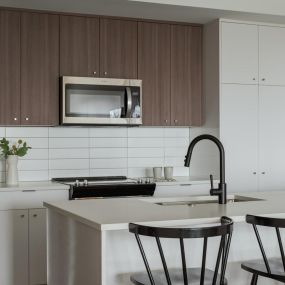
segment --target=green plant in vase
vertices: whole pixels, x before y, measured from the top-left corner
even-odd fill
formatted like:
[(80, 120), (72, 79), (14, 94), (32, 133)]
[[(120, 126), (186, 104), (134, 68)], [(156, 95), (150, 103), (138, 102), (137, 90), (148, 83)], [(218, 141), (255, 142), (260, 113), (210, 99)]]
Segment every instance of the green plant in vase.
[(15, 143), (13, 143), (10, 147), (10, 143), (6, 138), (2, 138), (0, 141), (0, 147), (2, 154), (6, 159), (7, 165), (6, 180), (6, 184), (11, 185), (17, 185), (18, 183), (18, 167), (17, 169), (18, 161), (18, 157), (22, 157), (26, 155), (29, 149), (31, 149), (32, 148), (27, 145), (27, 143), (20, 139)]

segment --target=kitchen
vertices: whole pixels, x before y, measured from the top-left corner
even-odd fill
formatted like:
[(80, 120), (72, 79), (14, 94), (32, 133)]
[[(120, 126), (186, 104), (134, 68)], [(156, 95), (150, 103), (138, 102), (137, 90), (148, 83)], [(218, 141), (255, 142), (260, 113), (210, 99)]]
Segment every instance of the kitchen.
[[(243, 222), (246, 214), (282, 215), (282, 194), (285, 176), (283, 171), (284, 141), (282, 131), (285, 121), (283, 110), (285, 78), (282, 71), (285, 61), (284, 51), (282, 6), (250, 5), (243, 3), (232, 6), (228, 3), (191, 4), (179, 3), (172, 5), (154, 1), (112, 1), (107, 5), (101, 1), (91, 4), (86, 1), (73, 1), (71, 7), (52, 1), (0, 1), (0, 60), (1, 64), (0, 83), (0, 136), (14, 142), (21, 138), (31, 148), (18, 162), (19, 185), (6, 186), (8, 172), (5, 159), (1, 160), (0, 172), (2, 204), (0, 218), (4, 234), (0, 238), (5, 249), (0, 257), (1, 268), (0, 284), (58, 284), (52, 275), (59, 276), (46, 265), (53, 260), (47, 260), (46, 241), (55, 237), (46, 228), (46, 204), (50, 217), (50, 225), (54, 224), (53, 216), (66, 211), (66, 205), (77, 205), (80, 213), (81, 204), (99, 207), (103, 203), (115, 209), (111, 199), (84, 201), (70, 200), (70, 184), (51, 182), (55, 178), (71, 178), (71, 184), (93, 186), (84, 178), (106, 176), (128, 178), (147, 189), (156, 181), (154, 197), (160, 203), (181, 203), (186, 199), (187, 204), (164, 206), (134, 199), (132, 203), (146, 203), (145, 209), (156, 207), (162, 221), (179, 218), (178, 225), (195, 223), (195, 214), (199, 225), (226, 214), (233, 218), (235, 224), (226, 277), (234, 284), (250, 284), (251, 275), (240, 268), (240, 263), (251, 258), (247, 255), (236, 257), (235, 239), (251, 240), (247, 243), (257, 247), (257, 241)], [(183, 165), (190, 142), (200, 134), (211, 134), (220, 139), (225, 149), (225, 180), (229, 199), (234, 201), (236, 192), (241, 197), (266, 200), (270, 207), (261, 201), (247, 201), (228, 203), (228, 211), (216, 211), (217, 204), (197, 205), (189, 208), (191, 197), (204, 195), (210, 200), (209, 189), (217, 188), (219, 183), (219, 153), (214, 143), (204, 140), (195, 146), (189, 169)], [(111, 91), (114, 99), (111, 110), (105, 103), (97, 107), (97, 121), (92, 121), (92, 101)], [(110, 219), (110, 224), (126, 237), (126, 224), (133, 222), (147, 222), (158, 217), (149, 209), (149, 219), (122, 219), (118, 225)], [(133, 271), (145, 271), (138, 248), (134, 245), (130, 247), (139, 266)], [(163, 167), (173, 167), (173, 181), (163, 181)], [(96, 284), (113, 284), (98, 278), (81, 281), (75, 278), (72, 284), (92, 282)], [(93, 230), (103, 217), (98, 214), (86, 222)], [(161, 176), (153, 182), (153, 167), (161, 167)], [(119, 274), (126, 274), (123, 284), (127, 283), (131, 272), (126, 265)], [(77, 276), (77, 271), (72, 267), (61, 276)], [(118, 205), (124, 200), (117, 200), (118, 220), (125, 210)], [(257, 284), (276, 284), (261, 277)], [(136, 240), (128, 232), (125, 243)], [(116, 267), (118, 255), (108, 261)], [(85, 97), (83, 107), (79, 105), (78, 96)], [(47, 249), (52, 251), (59, 241), (54, 241)], [(69, 261), (79, 257), (68, 252)], [(272, 197), (262, 196), (262, 191), (270, 192)], [(114, 250), (120, 248), (115, 237)], [(211, 188), (210, 173), (215, 177)], [(100, 94), (90, 101), (90, 94)], [(66, 240), (72, 241), (73, 237), (66, 234)], [(85, 268), (87, 258), (79, 265)], [(203, 216), (201, 209), (210, 215)], [(75, 80), (64, 85), (65, 80)], [(168, 212), (178, 212), (172, 217)], [(71, 217), (70, 224), (77, 223)], [(78, 214), (74, 208), (73, 218)], [(140, 91), (132, 91), (133, 86)]]

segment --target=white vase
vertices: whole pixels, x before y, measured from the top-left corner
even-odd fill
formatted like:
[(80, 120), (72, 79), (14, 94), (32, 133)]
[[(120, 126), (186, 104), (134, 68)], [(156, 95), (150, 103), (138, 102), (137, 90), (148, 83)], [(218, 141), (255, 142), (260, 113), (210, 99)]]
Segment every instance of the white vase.
[(6, 184), (9, 185), (17, 185), (18, 183), (18, 156), (16, 155), (9, 155), (6, 161), (7, 163), (6, 181)]

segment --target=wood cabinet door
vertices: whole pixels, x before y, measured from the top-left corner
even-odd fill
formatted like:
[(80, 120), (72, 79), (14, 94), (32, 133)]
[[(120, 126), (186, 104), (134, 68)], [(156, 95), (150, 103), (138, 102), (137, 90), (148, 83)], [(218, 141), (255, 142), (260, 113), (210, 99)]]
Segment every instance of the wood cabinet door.
[(137, 22), (128, 20), (108, 19), (100, 19), (100, 74), (102, 77), (119, 78), (133, 78), (137, 78)]
[(39, 13), (28, 13), (24, 12), (21, 16), (21, 123), (24, 125), (57, 125), (59, 122), (59, 16)]
[(221, 79), (222, 83), (254, 84), (258, 84), (258, 26), (254, 25), (234, 23), (221, 23)]
[(140, 22), (138, 28), (138, 78), (143, 80), (143, 124), (150, 126), (158, 126), (169, 125), (171, 120), (170, 113), (170, 25), (164, 24)]
[(285, 104), (285, 86), (260, 86), (259, 89), (259, 159), (260, 166), (259, 177), (259, 189), (262, 191), (278, 191), (284, 189), (285, 179), (285, 136), (284, 132), (285, 124), (284, 108)]
[(202, 124), (202, 27), (195, 27), (179, 25), (172, 25), (171, 28), (171, 125), (178, 126), (198, 126)]
[(20, 13), (16, 12), (0, 10), (0, 15), (0, 88), (0, 125), (9, 125), (20, 124)]
[(1, 226), (0, 241), (1, 245), (0, 264), (0, 284), (11, 285), (28, 285), (28, 216), (28, 210), (0, 210), (0, 222)]
[(29, 209), (29, 280), (30, 285), (37, 284), (47, 284), (47, 234), (46, 209)]
[(222, 84), (221, 88), (220, 103), (220, 138), (224, 146), (226, 155), (225, 157), (227, 188), (229, 192), (240, 191), (258, 191), (258, 103), (258, 85)]
[(285, 85), (285, 74), (284, 70), (285, 62), (285, 28), (281, 27), (274, 27), (260, 26), (259, 29), (259, 75), (260, 73), (259, 83), (262, 85)]
[(62, 16), (60, 18), (60, 76), (99, 76), (99, 19), (94, 17)]

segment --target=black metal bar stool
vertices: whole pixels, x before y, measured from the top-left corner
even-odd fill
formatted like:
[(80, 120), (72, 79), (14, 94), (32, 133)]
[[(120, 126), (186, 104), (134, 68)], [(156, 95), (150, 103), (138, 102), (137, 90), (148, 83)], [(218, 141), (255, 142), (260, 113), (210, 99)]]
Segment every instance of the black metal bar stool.
[[(256, 285), (258, 280), (258, 276), (262, 276), (285, 283), (285, 258), (283, 246), (280, 233), (280, 228), (285, 228), (285, 219), (273, 218), (256, 216), (250, 215), (246, 215), (246, 223), (252, 224), (261, 252), (263, 259), (255, 261), (251, 261), (242, 263), (241, 268), (253, 274), (251, 285)], [(272, 258), (268, 259), (258, 230), (257, 226), (262, 226), (275, 228), (278, 243), (280, 251), (281, 258)]]
[[(209, 227), (177, 228), (172, 228), (152, 227), (129, 223), (129, 231), (135, 235), (146, 269), (146, 273), (138, 273), (131, 276), (132, 283), (139, 285), (186, 285), (190, 284), (193, 285), (197, 284), (204, 285), (213, 285), (217, 284), (222, 285), (226, 285), (227, 283), (225, 276), (226, 267), (233, 229), (233, 221), (227, 217), (221, 217), (221, 224)], [(184, 239), (190, 239), (192, 238), (203, 238), (204, 240), (203, 244), (202, 263), (201, 268), (187, 268), (184, 244)], [(168, 269), (162, 246), (159, 238), (179, 239), (180, 243), (180, 247), (182, 264), (182, 268)], [(151, 270), (139, 235), (145, 236), (154, 237), (157, 245), (163, 267), (163, 270)], [(214, 271), (206, 268), (207, 245), (209, 237), (217, 237), (221, 237)]]

